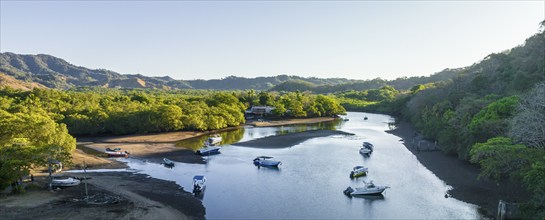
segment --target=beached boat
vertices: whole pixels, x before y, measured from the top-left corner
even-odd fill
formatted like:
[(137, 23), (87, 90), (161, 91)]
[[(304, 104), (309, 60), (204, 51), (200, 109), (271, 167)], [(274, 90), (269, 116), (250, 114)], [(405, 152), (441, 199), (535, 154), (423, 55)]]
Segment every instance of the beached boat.
[(362, 147), (366, 148), (372, 151), (374, 150), (373, 147), (374, 149), (374, 145), (369, 142), (363, 142)]
[(217, 154), (221, 153), (218, 151), (222, 148), (215, 146), (204, 146), (204, 147), (196, 151), (197, 154), (202, 155), (208, 155)]
[(205, 176), (199, 175), (197, 175), (193, 177), (193, 193), (198, 194), (202, 193), (205, 190), (206, 186), (206, 180)]
[(373, 181), (368, 182), (364, 181), (363, 180), (364, 186), (365, 187), (356, 187), (354, 190), (353, 188), (349, 186), (348, 188), (344, 190), (344, 194), (351, 196), (358, 195), (378, 195), (388, 188), (391, 188), (388, 186), (378, 186), (374, 185)]
[(373, 151), (365, 147), (361, 147), (359, 151), (361, 153), (359, 154), (367, 155), (367, 156)]
[(120, 149), (122, 148), (116, 148), (112, 149), (110, 148), (106, 148), (106, 151), (115, 152), (122, 150)]
[(256, 157), (253, 161), (254, 165), (259, 166), (274, 167), (278, 167), (281, 163), (280, 161), (272, 160), (270, 160), (274, 157), (264, 156), (258, 156), (260, 157)]
[(119, 149), (119, 150), (113, 150), (108, 148), (105, 150), (105, 154), (106, 153), (108, 157), (128, 157), (129, 153), (130, 152), (124, 151), (119, 151), (121, 149), (119, 148), (115, 148), (118, 149)]
[(351, 172), (350, 174), (350, 178), (354, 178), (366, 175), (368, 171), (368, 168), (366, 168), (362, 166), (355, 166)]
[(220, 135), (216, 134), (210, 137), (206, 140), (205, 145), (209, 146), (213, 146), (217, 145), (222, 142), (222, 137)]
[(176, 164), (173, 163), (175, 162), (166, 158), (163, 158), (163, 164), (168, 167), (172, 167)]
[(79, 185), (81, 181), (78, 179), (71, 177), (67, 177), (69, 178), (57, 179), (53, 179), (51, 183), (52, 186), (55, 187), (66, 187)]

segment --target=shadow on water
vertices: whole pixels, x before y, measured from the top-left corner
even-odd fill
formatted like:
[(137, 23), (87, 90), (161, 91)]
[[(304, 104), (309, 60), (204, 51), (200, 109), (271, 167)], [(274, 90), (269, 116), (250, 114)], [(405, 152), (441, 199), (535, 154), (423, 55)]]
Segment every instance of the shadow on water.
[(382, 195), (354, 195), (351, 197), (356, 198), (361, 198), (372, 201), (377, 200), (383, 200), (386, 198)]

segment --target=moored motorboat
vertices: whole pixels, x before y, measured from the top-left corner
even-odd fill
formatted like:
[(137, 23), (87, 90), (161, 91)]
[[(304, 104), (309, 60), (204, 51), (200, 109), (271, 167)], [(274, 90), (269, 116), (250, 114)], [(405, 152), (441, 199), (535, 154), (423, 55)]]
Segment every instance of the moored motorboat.
[(382, 194), (382, 192), (388, 188), (391, 188), (388, 186), (378, 186), (374, 185), (373, 181), (368, 182), (364, 181), (363, 180), (364, 185), (363, 187), (359, 187), (353, 188), (349, 186), (348, 188), (344, 190), (344, 194), (351, 196), (358, 195), (378, 195)]
[(166, 158), (163, 158), (163, 164), (168, 167), (172, 167), (176, 164), (173, 163), (175, 162)]
[(368, 168), (361, 166), (355, 166), (351, 172), (350, 174), (350, 178), (354, 178), (366, 175), (368, 171)]
[(373, 151), (369, 149), (364, 147), (361, 147), (359, 151), (361, 153), (359, 154), (367, 155), (367, 156)]
[(366, 116), (364, 116), (364, 120), (368, 120), (368, 117)]
[(57, 179), (53, 179), (51, 183), (52, 186), (55, 187), (63, 187), (74, 186), (79, 185), (81, 181), (78, 179), (71, 177), (67, 177), (69, 178)]
[(363, 142), (362, 145), (362, 147), (369, 149), (371, 151), (373, 151), (374, 145), (369, 142)]
[(204, 146), (204, 147), (196, 151), (197, 154), (202, 155), (208, 155), (217, 154), (221, 153), (218, 151), (222, 148), (215, 146)]
[(220, 135), (216, 134), (210, 137), (206, 140), (205, 145), (209, 146), (213, 146), (217, 145), (222, 142), (222, 137)]
[(264, 156), (258, 156), (260, 157), (256, 157), (253, 161), (254, 165), (259, 166), (274, 167), (278, 167), (281, 163), (280, 161), (272, 160), (270, 160), (274, 157)]
[(193, 193), (197, 195), (198, 194), (202, 193), (205, 190), (206, 186), (206, 180), (205, 176), (201, 175), (197, 175), (193, 177)]
[(110, 148), (106, 148), (106, 151), (115, 152), (122, 150), (120, 149), (122, 148), (116, 148), (112, 149)]
[(105, 150), (105, 154), (106, 153), (108, 157), (128, 157), (129, 153), (130, 152), (124, 151), (119, 151), (121, 149), (119, 148), (115, 148), (118, 149), (119, 149), (119, 150), (113, 150), (108, 148)]

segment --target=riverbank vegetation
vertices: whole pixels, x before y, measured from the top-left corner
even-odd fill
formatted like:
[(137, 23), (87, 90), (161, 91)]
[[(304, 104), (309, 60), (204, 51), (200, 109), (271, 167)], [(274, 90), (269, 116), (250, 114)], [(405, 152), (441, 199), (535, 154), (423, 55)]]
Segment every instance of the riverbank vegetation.
[(527, 218), (545, 219), (545, 69), (545, 38), (543, 31), (531, 37), (522, 45), (506, 51), (489, 55), (479, 62), (467, 67), (458, 69), (451, 79), (431, 83), (415, 85), (409, 90), (398, 90), (386, 86), (381, 88), (362, 91), (352, 91), (336, 93), (347, 110), (380, 112), (395, 115), (409, 121), (427, 138), (437, 140), (443, 151), (447, 154), (457, 155), (460, 159), (467, 160), (480, 165), (482, 169), (481, 177), (495, 179), (509, 178), (526, 186), (534, 197), (525, 207)]
[(68, 90), (40, 89), (25, 91), (2, 88), (0, 92), (0, 176), (2, 188), (27, 174), (32, 167), (44, 166), (54, 160), (67, 164), (70, 160), (70, 154), (75, 148), (75, 139), (71, 136), (110, 134), (139, 134), (170, 131), (198, 131), (213, 130), (236, 126), (245, 122), (244, 111), (254, 105), (266, 105), (275, 107), (272, 115), (277, 118), (293, 118), (331, 116), (344, 113), (344, 109), (333, 96), (317, 95), (307, 93), (293, 92), (282, 93), (246, 91), (223, 92), (204, 90), (179, 90), (175, 91), (157, 90), (127, 90), (96, 88), (81, 88)]

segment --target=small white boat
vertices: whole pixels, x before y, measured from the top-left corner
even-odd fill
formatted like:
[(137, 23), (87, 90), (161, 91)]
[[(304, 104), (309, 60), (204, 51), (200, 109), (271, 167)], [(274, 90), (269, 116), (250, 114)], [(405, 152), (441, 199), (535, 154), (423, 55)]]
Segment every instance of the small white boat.
[(369, 142), (363, 142), (362, 145), (363, 148), (366, 148), (370, 150), (371, 151), (375, 150), (374, 149), (374, 145)]
[(368, 168), (361, 166), (355, 166), (351, 172), (350, 174), (350, 178), (354, 178), (366, 175), (368, 171)]
[(173, 163), (175, 162), (166, 158), (163, 158), (163, 164), (168, 167), (172, 167), (176, 164)]
[(71, 177), (67, 177), (69, 178), (57, 179), (53, 179), (51, 183), (52, 186), (55, 187), (63, 187), (74, 186), (79, 185), (81, 181), (78, 179), (73, 178)]
[(196, 151), (197, 154), (202, 155), (208, 155), (217, 154), (221, 153), (218, 151), (222, 148), (215, 146), (204, 146), (204, 147)]
[(278, 167), (281, 163), (280, 161), (272, 160), (270, 160), (274, 157), (264, 156), (258, 156), (260, 157), (256, 157), (253, 161), (254, 165), (259, 166), (274, 167)]
[(199, 175), (197, 175), (193, 177), (193, 193), (198, 194), (202, 193), (205, 190), (206, 186), (206, 180), (205, 176)]
[(382, 192), (388, 188), (391, 188), (388, 186), (378, 186), (374, 185), (373, 181), (367, 182), (363, 181), (364, 185), (364, 187), (356, 187), (354, 190), (353, 188), (349, 186), (344, 192), (345, 194), (350, 196), (359, 195), (377, 195), (382, 194)]
[(222, 137), (220, 135), (216, 134), (210, 137), (206, 140), (205, 145), (209, 146), (213, 146), (217, 145), (222, 142)]
[(373, 151), (367, 148), (363, 147), (361, 148), (360, 148), (359, 152), (361, 153), (359, 154), (368, 155)]
[(129, 153), (126, 151), (112, 151), (106, 150), (105, 153), (106, 153), (108, 157), (128, 157)]

